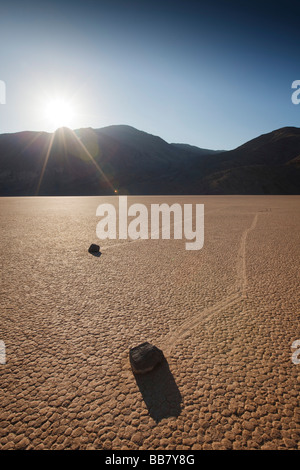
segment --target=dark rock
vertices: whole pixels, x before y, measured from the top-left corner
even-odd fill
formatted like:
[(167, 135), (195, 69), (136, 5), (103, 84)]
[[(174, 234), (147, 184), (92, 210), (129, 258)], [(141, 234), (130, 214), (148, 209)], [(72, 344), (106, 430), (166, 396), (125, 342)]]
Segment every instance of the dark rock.
[(132, 369), (135, 374), (143, 374), (155, 369), (153, 368), (164, 360), (164, 356), (162, 351), (155, 346), (152, 345), (147, 342), (145, 342), (135, 347), (130, 349), (129, 354), (130, 361)]
[(95, 244), (91, 244), (88, 250), (90, 254), (91, 253), (99, 253), (100, 247), (100, 246)]

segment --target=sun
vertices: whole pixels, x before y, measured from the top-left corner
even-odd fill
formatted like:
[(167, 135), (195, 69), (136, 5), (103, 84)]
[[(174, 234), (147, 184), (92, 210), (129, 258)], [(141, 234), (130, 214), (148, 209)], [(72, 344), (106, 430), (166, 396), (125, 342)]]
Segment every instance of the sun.
[(49, 101), (46, 106), (45, 111), (45, 116), (50, 125), (56, 129), (62, 127), (72, 127), (72, 121), (75, 115), (74, 110), (70, 102), (63, 98), (56, 98)]

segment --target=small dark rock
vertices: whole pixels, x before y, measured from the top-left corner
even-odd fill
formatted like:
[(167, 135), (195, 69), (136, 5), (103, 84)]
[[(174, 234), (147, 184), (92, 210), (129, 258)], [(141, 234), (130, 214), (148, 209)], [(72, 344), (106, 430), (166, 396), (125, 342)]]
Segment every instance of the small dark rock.
[(91, 244), (88, 250), (90, 254), (91, 253), (99, 253), (100, 247), (100, 246), (95, 244)]
[(147, 342), (145, 342), (135, 347), (130, 349), (129, 354), (130, 361), (132, 369), (135, 374), (143, 374), (155, 369), (153, 368), (164, 360), (164, 356), (162, 351), (155, 346), (152, 345)]

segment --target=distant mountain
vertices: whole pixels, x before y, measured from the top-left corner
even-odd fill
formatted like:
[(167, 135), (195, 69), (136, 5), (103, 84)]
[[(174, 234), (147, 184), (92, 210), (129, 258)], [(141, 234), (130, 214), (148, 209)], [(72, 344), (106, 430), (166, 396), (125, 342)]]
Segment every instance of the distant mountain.
[(115, 189), (120, 194), (288, 194), (300, 194), (300, 129), (292, 127), (283, 128), (258, 137), (231, 151), (218, 151), (200, 148), (186, 144), (169, 144), (162, 139), (129, 126), (120, 125), (96, 129), (87, 128), (73, 131), (67, 128), (58, 129), (55, 133), (37, 132), (24, 132), (0, 135), (0, 196), (40, 195), (100, 195), (115, 194)]
[(171, 144), (173, 147), (189, 153), (193, 152), (198, 154), (196, 155), (204, 155), (215, 154), (223, 152), (226, 152), (223, 150), (216, 150), (204, 149), (194, 146), (188, 144), (176, 143), (171, 143)]
[[(195, 167), (195, 175), (201, 172), (200, 193), (217, 194), (300, 194), (300, 129), (293, 127), (285, 127), (260, 136), (231, 151), (212, 156), (204, 162), (198, 162)], [(194, 178), (192, 182), (199, 182), (198, 178)]]

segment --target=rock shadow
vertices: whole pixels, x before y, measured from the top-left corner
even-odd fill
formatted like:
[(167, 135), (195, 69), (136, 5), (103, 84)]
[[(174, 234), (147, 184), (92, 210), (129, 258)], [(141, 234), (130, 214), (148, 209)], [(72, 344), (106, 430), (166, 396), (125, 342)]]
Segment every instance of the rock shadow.
[(182, 398), (173, 376), (169, 368), (168, 361), (165, 359), (151, 371), (145, 374), (134, 374), (138, 386), (150, 415), (157, 423), (165, 418), (180, 416)]
[(98, 252), (89, 252), (92, 256), (96, 257), (100, 257), (102, 254), (100, 251)]

